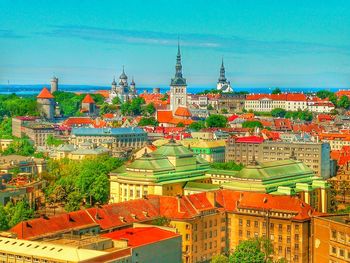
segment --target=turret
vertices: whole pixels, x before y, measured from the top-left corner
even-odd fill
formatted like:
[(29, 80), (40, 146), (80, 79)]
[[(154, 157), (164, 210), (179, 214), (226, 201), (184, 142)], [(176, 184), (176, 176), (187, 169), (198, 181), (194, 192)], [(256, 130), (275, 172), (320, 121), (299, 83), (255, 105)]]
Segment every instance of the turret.
[(51, 120), (54, 118), (55, 112), (55, 104), (54, 97), (46, 87), (44, 87), (37, 97), (38, 110), (39, 110), (41, 117)]
[(51, 80), (51, 93), (55, 93), (54, 92), (58, 91), (58, 78), (54, 76)]

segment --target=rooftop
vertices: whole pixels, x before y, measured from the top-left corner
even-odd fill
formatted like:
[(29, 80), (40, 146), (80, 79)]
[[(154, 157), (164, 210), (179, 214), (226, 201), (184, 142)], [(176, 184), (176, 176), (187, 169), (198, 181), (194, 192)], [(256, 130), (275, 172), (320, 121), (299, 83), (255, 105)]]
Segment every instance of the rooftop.
[(37, 98), (42, 99), (53, 99), (54, 97), (49, 90), (45, 87), (44, 87), (37, 97)]

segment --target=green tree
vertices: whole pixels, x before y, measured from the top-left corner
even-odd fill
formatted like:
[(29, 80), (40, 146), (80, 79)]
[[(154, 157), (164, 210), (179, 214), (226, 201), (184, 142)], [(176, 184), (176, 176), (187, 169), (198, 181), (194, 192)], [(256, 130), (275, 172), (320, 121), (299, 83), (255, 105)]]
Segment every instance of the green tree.
[(169, 97), (168, 93), (163, 94), (165, 95), (159, 100), (165, 101), (169, 99)]
[(79, 192), (75, 191), (73, 191), (68, 195), (66, 204), (65, 205), (65, 210), (68, 212), (80, 210), (82, 202), (82, 196)]
[(228, 110), (226, 108), (222, 108), (224, 109), (221, 109), (221, 113), (224, 114), (228, 114)]
[(213, 106), (210, 104), (207, 106), (207, 110), (214, 110)]
[(63, 142), (63, 141), (54, 137), (54, 136), (50, 134), (51, 135), (48, 135), (46, 142), (48, 146), (58, 146), (64, 143)]
[(263, 128), (263, 126), (261, 122), (259, 121), (246, 121), (242, 123), (242, 127), (245, 128), (253, 128), (257, 127), (259, 128)]
[(8, 155), (15, 154), (25, 156), (30, 156), (34, 154), (35, 150), (33, 146), (29, 141), (28, 139), (24, 138), (16, 138), (10, 143), (8, 147), (3, 153), (3, 155)]
[(185, 127), (184, 123), (182, 122), (178, 122), (180, 123), (177, 123), (176, 127)]
[(229, 263), (229, 258), (226, 256), (221, 254), (217, 254), (219, 255), (215, 255), (214, 258), (213, 256), (210, 262), (211, 263)]
[(210, 164), (211, 168), (215, 169), (226, 170), (233, 170), (238, 171), (242, 169), (244, 167), (243, 164), (237, 164), (233, 161), (229, 161), (224, 163), (214, 162)]
[(278, 94), (282, 93), (281, 89), (277, 87), (272, 91), (272, 94)]
[(120, 105), (122, 103), (119, 97), (118, 96), (112, 99), (112, 104), (116, 105)]
[(8, 225), (10, 228), (14, 226), (20, 222), (23, 221), (30, 219), (34, 217), (34, 210), (30, 208), (28, 203), (25, 201), (19, 201), (14, 205), (10, 202), (6, 205), (5, 210), (7, 210), (7, 212), (9, 220)]
[(253, 239), (251, 240), (246, 240), (241, 242), (236, 248), (234, 252), (230, 257), (230, 262), (235, 263), (246, 263), (250, 262), (261, 263), (265, 262), (265, 255), (261, 250), (260, 244), (258, 240), (257, 239)]
[(189, 127), (191, 130), (198, 131), (205, 127), (205, 123), (202, 121), (196, 121), (198, 122), (194, 122), (189, 125)]
[(337, 101), (337, 106), (341, 108), (348, 109), (349, 109), (350, 105), (350, 101), (348, 97), (344, 95), (339, 99), (338, 103)]
[(170, 219), (169, 219), (165, 217), (160, 217), (152, 221), (153, 226), (154, 225), (161, 226), (169, 226), (170, 222)]
[(212, 127), (222, 127), (222, 128), (227, 126), (227, 123), (228, 121), (226, 117), (222, 115), (218, 115), (214, 114), (212, 115), (211, 115), (206, 119), (206, 123), (207, 127), (211, 128)]
[(100, 115), (105, 115), (103, 114), (111, 113), (115, 112), (116, 108), (115, 110), (115, 105), (111, 105), (107, 103), (103, 103), (100, 107)]
[(154, 114), (156, 111), (156, 109), (153, 103), (150, 103), (146, 105), (143, 109), (144, 114), (150, 115), (149, 116)]
[(158, 124), (158, 123), (154, 117), (145, 117), (141, 118), (141, 119), (138, 124), (138, 126), (157, 126)]
[(271, 115), (274, 117), (283, 117), (281, 118), (285, 117), (285, 116), (287, 112), (287, 111), (281, 108), (276, 108), (271, 111)]
[(330, 96), (335, 93), (325, 90), (321, 90), (317, 92), (316, 95), (318, 97), (322, 99), (329, 98), (329, 96)]
[(5, 231), (9, 229), (9, 223), (7, 213), (3, 205), (0, 204), (0, 231)]
[(0, 124), (0, 138), (3, 139), (9, 139), (13, 138), (12, 133), (12, 119), (8, 117), (3, 119), (2, 120)]

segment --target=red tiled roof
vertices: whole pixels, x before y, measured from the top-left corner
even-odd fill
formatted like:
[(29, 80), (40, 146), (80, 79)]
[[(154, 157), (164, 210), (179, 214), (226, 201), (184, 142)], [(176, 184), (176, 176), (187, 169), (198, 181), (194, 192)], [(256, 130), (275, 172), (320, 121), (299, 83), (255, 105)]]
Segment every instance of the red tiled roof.
[(292, 123), (290, 119), (282, 118), (278, 119), (274, 119), (274, 123), (276, 130), (292, 130)]
[(117, 231), (111, 232), (107, 234), (101, 235), (104, 237), (110, 238), (114, 240), (128, 240), (128, 246), (133, 247), (137, 247), (146, 245), (159, 242), (163, 240), (170, 239), (170, 238), (179, 237), (180, 235), (174, 232), (158, 228), (159, 227), (139, 227), (135, 228), (130, 228), (124, 229)]
[(103, 118), (107, 119), (111, 119), (114, 118), (114, 114), (112, 113), (107, 113), (103, 115)]
[(234, 114), (235, 115), (233, 115), (229, 117), (228, 116), (228, 121), (231, 122), (238, 118), (239, 118), (239, 116)]
[(94, 99), (92, 98), (90, 94), (87, 94), (83, 100), (82, 99), (82, 103), (87, 103), (91, 104), (95, 103)]
[(306, 101), (307, 99), (306, 95), (301, 93), (288, 93), (286, 97), (286, 100), (289, 101)]
[(95, 94), (99, 94), (103, 96), (105, 98), (109, 98), (109, 92), (110, 94), (109, 90), (99, 90), (95, 92)]
[(247, 136), (245, 137), (239, 137), (235, 139), (235, 142), (242, 143), (262, 143), (264, 141), (263, 137), (257, 136)]
[(177, 116), (186, 117), (191, 117), (191, 113), (187, 107), (178, 107), (175, 112), (176, 117)]
[(160, 123), (168, 123), (172, 120), (173, 116), (172, 111), (170, 110), (166, 110), (168, 111), (157, 111), (157, 121)]
[(67, 126), (69, 127), (77, 125), (91, 125), (93, 124), (93, 120), (89, 117), (71, 117), (67, 119), (62, 123), (63, 126)]
[(44, 87), (37, 97), (37, 98), (42, 99), (53, 99), (54, 97), (49, 90), (45, 87)]
[(306, 101), (307, 99), (307, 98), (304, 94), (300, 93), (283, 93), (279, 94), (254, 94), (248, 95), (246, 96), (246, 100), (256, 100), (267, 99), (271, 100), (288, 101)]
[(318, 121), (322, 122), (325, 121), (332, 121), (334, 118), (334, 116), (327, 114), (319, 114), (317, 117)]

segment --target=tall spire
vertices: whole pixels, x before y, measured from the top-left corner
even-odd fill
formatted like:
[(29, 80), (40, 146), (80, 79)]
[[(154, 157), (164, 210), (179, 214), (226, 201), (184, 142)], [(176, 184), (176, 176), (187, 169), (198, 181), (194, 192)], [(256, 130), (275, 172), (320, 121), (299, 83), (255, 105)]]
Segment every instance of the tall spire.
[(222, 57), (222, 61), (220, 69), (220, 73), (219, 82), (223, 82), (222, 83), (226, 82), (225, 72), (224, 61)]
[(181, 52), (179, 40), (178, 38), (178, 50), (176, 59), (175, 72), (175, 76), (171, 81), (171, 85), (175, 86), (178, 85), (182, 86), (186, 85), (186, 80), (187, 79), (183, 78), (182, 71), (181, 54)]

